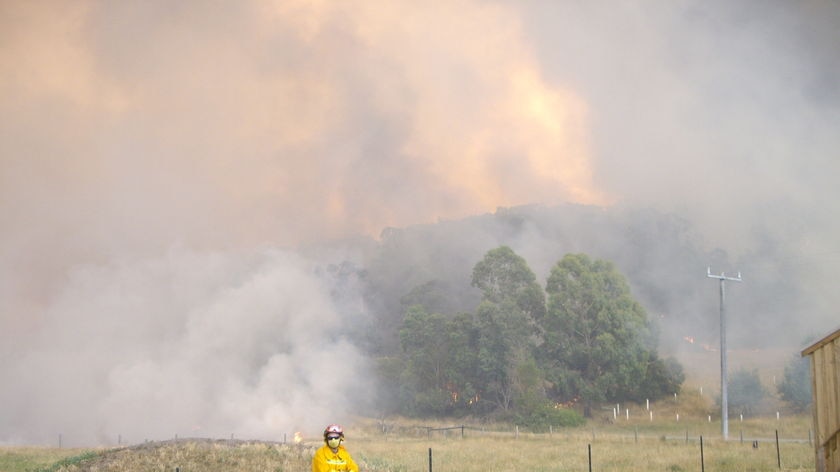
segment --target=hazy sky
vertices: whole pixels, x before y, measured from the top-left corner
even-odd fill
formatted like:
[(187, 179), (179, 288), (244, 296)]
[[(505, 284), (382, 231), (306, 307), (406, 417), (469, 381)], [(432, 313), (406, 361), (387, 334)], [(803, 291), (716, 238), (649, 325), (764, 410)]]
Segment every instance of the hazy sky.
[[(313, 424), (331, 420), (319, 396), (331, 383), (310, 379), (287, 364), (318, 357), (307, 341), (315, 329), (353, 355), (307, 262), (279, 248), (356, 234), (378, 235), (382, 228), (456, 218), (525, 203), (651, 206), (687, 216), (712, 244), (737, 253), (769, 239), (800, 255), (828, 289), (840, 257), (840, 191), (834, 179), (840, 174), (840, 3), (828, 1), (439, 1), (71, 1), (0, 1), (0, 349), (0, 373), (10, 384), (0, 395), (0, 441), (47, 441), (72, 427), (80, 441), (107, 440), (121, 434), (177, 435), (177, 431), (121, 425), (131, 405), (146, 404), (152, 417), (180, 416), (168, 425), (186, 435), (202, 417), (214, 427), (261, 434), (315, 426), (287, 416), (286, 411), (318, 410)], [(269, 398), (280, 378), (308, 385), (295, 400)], [(259, 346), (267, 329), (289, 342), (283, 352), (263, 352)], [(202, 404), (171, 402), (178, 381), (185, 399), (201, 396)], [(223, 354), (238, 342), (244, 349), (228, 360)], [(295, 288), (274, 294), (262, 284)]]

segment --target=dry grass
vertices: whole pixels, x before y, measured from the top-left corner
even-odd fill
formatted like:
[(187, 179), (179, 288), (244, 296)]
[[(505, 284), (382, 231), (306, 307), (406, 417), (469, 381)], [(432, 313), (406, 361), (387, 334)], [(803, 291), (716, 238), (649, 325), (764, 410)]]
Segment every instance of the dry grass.
[(181, 471), (229, 471), (233, 470), (268, 471), (301, 470), (301, 467), (309, 466), (312, 453), (310, 448), (273, 443), (240, 441), (186, 439), (159, 443), (153, 443), (110, 451), (86, 463), (79, 469), (68, 468), (58, 470), (109, 471), (173, 471), (177, 469)]
[(295, 470), (309, 470), (313, 451), (311, 447), (262, 442), (196, 439), (180, 439), (171, 441), (145, 443), (135, 446), (107, 449), (80, 451), (79, 455), (65, 456), (60, 460), (45, 465), (46, 454), (33, 459), (16, 469), (0, 468), (4, 471), (11, 470), (49, 472), (68, 472), (83, 471), (87, 472), (170, 471), (194, 471), (211, 472), (234, 471), (273, 472)]
[[(426, 440), (415, 438), (402, 438), (385, 441), (360, 440), (352, 443), (351, 452), (368, 464), (368, 470), (411, 471), (428, 470), (429, 452), (431, 448), (433, 469), (438, 472), (459, 471), (556, 471), (589, 470), (589, 453), (591, 448), (593, 471), (676, 471), (699, 470), (701, 466), (700, 444), (696, 437), (688, 441), (641, 438), (637, 441), (631, 437), (607, 436), (597, 437), (593, 440), (586, 434), (556, 434), (551, 437), (475, 437)], [(706, 469), (712, 471), (779, 471), (774, 443), (761, 443), (756, 450), (748, 443), (704, 439), (703, 458)], [(813, 448), (806, 443), (783, 443), (780, 447), (783, 470), (813, 470)]]
[(88, 450), (82, 449), (54, 448), (42, 447), (21, 446), (17, 447), (0, 447), (0, 471), (7, 472), (23, 472), (46, 467), (68, 457), (78, 456)]
[[(375, 424), (362, 422), (353, 430), (347, 445), (354, 456), (364, 462), (370, 471), (405, 471), (428, 470), (430, 448), (434, 472), (455, 471), (589, 471), (589, 451), (592, 456), (592, 471), (664, 471), (671, 472), (701, 470), (700, 436), (703, 437), (703, 464), (708, 471), (743, 471), (814, 470), (814, 448), (808, 443), (810, 420), (806, 415), (784, 419), (758, 418), (730, 423), (730, 441), (722, 441), (720, 423), (687, 418), (680, 421), (660, 420), (652, 422), (640, 418), (607, 423), (594, 421), (585, 427), (558, 430), (550, 434), (534, 434), (516, 430), (509, 426), (500, 431), (500, 424), (486, 430), (466, 428), (463, 438), (460, 429), (431, 433), (402, 419), (388, 425), (388, 434), (382, 434)], [(779, 430), (779, 456), (776, 451), (775, 434)], [(423, 424), (433, 427), (440, 427), (446, 424)], [(753, 440), (758, 440), (758, 448), (753, 448)]]
[[(347, 447), (366, 472), (428, 470), (431, 448), (433, 470), (438, 472), (536, 471), (589, 471), (589, 453), (591, 449), (592, 470), (604, 472), (664, 471), (669, 472), (701, 470), (700, 436), (703, 435), (703, 464), (708, 471), (774, 471), (814, 470), (814, 447), (807, 442), (807, 419), (801, 418), (786, 425), (798, 431), (806, 430), (805, 442), (781, 441), (779, 445), (782, 468), (778, 466), (774, 434), (780, 423), (773, 419), (751, 420), (749, 432), (762, 440), (755, 449), (751, 439), (740, 441), (737, 436), (726, 442), (720, 439), (720, 431), (701, 421), (684, 421), (679, 428), (673, 424), (635, 424), (631, 421), (555, 431), (551, 434), (518, 433), (509, 426), (504, 430), (465, 429), (463, 438), (460, 429), (429, 433), (424, 429), (403, 420), (390, 424), (386, 435), (382, 433), (379, 424), (371, 420), (362, 420), (349, 428)], [(5, 468), (0, 461), (0, 470), (68, 472), (73, 471), (205, 471), (308, 471), (315, 444), (287, 445), (274, 443), (218, 440), (180, 439), (121, 448), (96, 450), (80, 459), (56, 463), (48, 468), (43, 468), (45, 456), (25, 468)], [(782, 439), (803, 438), (797, 434), (781, 435)]]

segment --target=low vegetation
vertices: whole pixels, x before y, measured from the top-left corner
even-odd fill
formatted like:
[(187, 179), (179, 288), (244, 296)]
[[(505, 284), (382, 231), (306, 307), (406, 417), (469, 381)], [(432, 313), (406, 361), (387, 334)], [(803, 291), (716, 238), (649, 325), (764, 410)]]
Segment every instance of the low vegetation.
[[(101, 471), (127, 472), (132, 471), (200, 471), (204, 472), (239, 471), (262, 471), (273, 472), (295, 470), (308, 470), (314, 449), (309, 446), (253, 441), (241, 441), (198, 439), (180, 439), (171, 441), (145, 443), (126, 447), (79, 451), (31, 448), (26, 450), (19, 448), (0, 449), (0, 470), (11, 472), (22, 471), (42, 472)], [(46, 463), (49, 456), (65, 456), (55, 462)]]
[(33, 447), (0, 447), (0, 471), (7, 472), (20, 472), (36, 470), (48, 470), (46, 468), (66, 459), (80, 456), (90, 451), (82, 449), (38, 447)]
[[(443, 422), (424, 424), (402, 418), (391, 421), (360, 420), (348, 429), (347, 446), (365, 472), (429, 470), (430, 454), (434, 472), (518, 471), (588, 471), (591, 456), (592, 471), (665, 471), (672, 472), (701, 470), (701, 465), (708, 471), (782, 471), (814, 470), (814, 448), (809, 442), (810, 421), (806, 414), (777, 419), (770, 417), (730, 422), (730, 441), (721, 440), (720, 423), (700, 420), (695, 414), (692, 418), (662, 418), (651, 421), (639, 415), (613, 421), (594, 420), (581, 427), (550, 428), (548, 432), (536, 433), (505, 424), (444, 428), (453, 424)], [(299, 445), (232, 440), (182, 439), (106, 449), (76, 450), (40, 448), (0, 448), (0, 470), (12, 472), (131, 471), (267, 471), (309, 471), (312, 453), (319, 444), (318, 439), (310, 438)], [(780, 439), (777, 453), (775, 437), (777, 431)]]

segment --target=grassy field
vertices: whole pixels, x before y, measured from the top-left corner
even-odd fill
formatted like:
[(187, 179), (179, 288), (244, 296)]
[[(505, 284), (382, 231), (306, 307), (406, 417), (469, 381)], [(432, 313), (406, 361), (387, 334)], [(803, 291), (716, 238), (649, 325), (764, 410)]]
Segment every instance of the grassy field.
[[(636, 419), (619, 419), (613, 422), (590, 422), (586, 427), (558, 429), (550, 434), (534, 434), (499, 425), (482, 429), (466, 428), (463, 433), (458, 429), (430, 432), (418, 426), (407, 426), (401, 422), (392, 424), (386, 436), (367, 427), (350, 438), (346, 447), (369, 466), (368, 470), (409, 471), (428, 470), (430, 448), (432, 455), (432, 464), (435, 471), (588, 471), (591, 457), (592, 471), (701, 471), (743, 471), (814, 470), (814, 447), (809, 441), (811, 422), (807, 415), (755, 418), (730, 423), (730, 440), (722, 441), (720, 422), (686, 418), (679, 421), (666, 419), (650, 421), (640, 416)], [(427, 425), (441, 428), (445, 424)], [(777, 452), (776, 435), (780, 435)]]
[(0, 446), (0, 471), (7, 472), (20, 472), (36, 470), (50, 466), (61, 460), (71, 457), (79, 456), (90, 451), (82, 449), (35, 447), (4, 447)]
[(813, 448), (806, 443), (780, 443), (781, 470), (778, 466), (775, 443), (761, 443), (758, 448), (753, 448), (751, 443), (704, 439), (702, 459), (699, 439), (694, 438), (688, 441), (666, 440), (659, 438), (630, 438), (605, 435), (593, 439), (587, 434), (555, 434), (553, 438), (519, 437), (472, 437), (430, 441), (402, 438), (389, 441), (354, 441), (351, 450), (370, 466), (369, 470), (410, 471), (428, 470), (429, 452), (431, 448), (433, 469), (437, 471), (588, 471), (591, 452), (592, 471), (685, 471), (706, 469), (712, 471), (742, 471), (813, 470)]
[[(754, 419), (742, 423), (747, 433), (743, 442), (736, 432), (727, 442), (721, 439), (719, 424), (698, 421), (666, 422), (620, 421), (610, 424), (558, 430), (541, 434), (518, 431), (512, 426), (495, 425), (479, 428), (456, 429), (433, 432), (402, 419), (389, 424), (387, 433), (382, 433), (380, 423), (372, 420), (362, 420), (348, 428), (348, 448), (365, 471), (428, 471), (430, 451), (434, 471), (484, 472), (491, 471), (588, 471), (591, 457), (592, 471), (667, 471), (789, 471), (814, 469), (814, 450), (807, 440), (810, 423), (805, 417), (793, 417), (786, 420)], [(0, 448), (0, 470), (9, 472), (130, 471), (268, 471), (308, 471), (314, 448), (320, 445), (316, 439), (297, 445), (262, 442), (198, 439), (180, 439), (118, 448), (82, 450), (46, 448)], [(778, 456), (775, 438), (776, 430), (780, 437)], [(445, 423), (425, 425), (438, 428)]]

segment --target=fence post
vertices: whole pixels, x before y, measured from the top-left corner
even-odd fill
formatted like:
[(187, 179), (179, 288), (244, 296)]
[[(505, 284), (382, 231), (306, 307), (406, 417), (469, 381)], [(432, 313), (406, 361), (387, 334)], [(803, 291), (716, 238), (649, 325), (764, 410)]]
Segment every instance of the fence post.
[(461, 434), (462, 440), (465, 436), (464, 431), (465, 430), (465, 426), (463, 425), (461, 425)]
[(589, 472), (592, 472), (592, 461), (591, 444), (588, 444), (588, 456)]
[(779, 439), (778, 430), (775, 431), (776, 448), (777, 456), (778, 468), (781, 469), (781, 461), (780, 456)]
[(700, 442), (701, 462), (701, 472), (705, 472), (704, 459), (704, 454), (703, 441), (703, 437), (701, 434), (700, 438)]
[(429, 460), (429, 472), (432, 472), (432, 448), (429, 448), (428, 454)]

